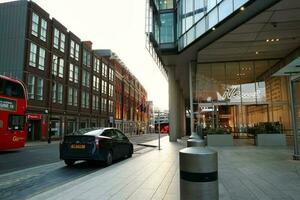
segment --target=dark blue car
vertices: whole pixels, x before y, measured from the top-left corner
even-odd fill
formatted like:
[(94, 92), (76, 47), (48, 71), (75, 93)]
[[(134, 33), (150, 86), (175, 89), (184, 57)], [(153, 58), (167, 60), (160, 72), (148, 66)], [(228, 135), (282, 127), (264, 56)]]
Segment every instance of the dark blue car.
[(72, 166), (77, 160), (96, 161), (100, 161), (104, 162), (107, 166), (112, 164), (113, 161), (117, 159), (131, 157), (133, 153), (133, 145), (125, 135), (118, 129), (109, 127), (110, 128), (90, 128), (80, 129), (71, 134), (64, 137), (60, 145), (60, 159), (64, 160), (67, 166)]

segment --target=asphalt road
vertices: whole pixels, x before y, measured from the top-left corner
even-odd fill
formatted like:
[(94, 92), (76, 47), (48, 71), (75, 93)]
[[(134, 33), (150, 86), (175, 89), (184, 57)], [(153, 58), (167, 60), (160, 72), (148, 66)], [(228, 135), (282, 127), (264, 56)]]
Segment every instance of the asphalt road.
[(60, 161), (59, 158), (59, 148), (58, 143), (54, 143), (50, 144), (45, 143), (44, 145), (32, 146), (26, 147), (23, 149), (17, 151), (7, 152), (0, 152), (0, 175), (6, 173), (15, 171), (28, 168), (37, 166), (56, 162)]
[[(36, 145), (30, 146), (18, 151), (10, 152), (0, 153), (0, 200), (12, 200), (25, 199), (52, 188), (77, 179), (94, 172), (103, 168), (101, 165), (90, 165), (85, 162), (80, 162), (71, 168), (65, 166), (64, 162), (59, 160), (59, 151), (58, 142), (50, 144), (45, 143), (41, 145)], [(133, 156), (137, 156), (154, 148), (152, 147), (139, 146), (138, 144), (157, 139), (157, 134), (130, 137), (130, 139), (134, 144), (135, 152)], [(122, 160), (118, 162), (126, 162), (129, 160)]]

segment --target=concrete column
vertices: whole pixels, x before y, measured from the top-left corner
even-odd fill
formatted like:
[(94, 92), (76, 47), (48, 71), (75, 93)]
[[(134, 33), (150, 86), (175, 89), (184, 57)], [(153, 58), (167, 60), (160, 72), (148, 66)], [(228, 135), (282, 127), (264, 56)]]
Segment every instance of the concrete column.
[(178, 127), (177, 127), (178, 129), (177, 134), (177, 138), (181, 138), (183, 134), (183, 125), (182, 121), (183, 117), (182, 100), (182, 98), (183, 94), (182, 89), (179, 89), (178, 94), (178, 103), (177, 101), (178, 107), (177, 105), (178, 111), (177, 121)]
[(185, 119), (186, 115), (185, 112), (185, 101), (184, 97), (183, 92), (181, 89), (180, 105), (181, 114), (180, 117), (181, 115), (180, 120), (180, 137), (184, 137), (185, 135)]
[(169, 92), (169, 135), (170, 135), (169, 139), (171, 142), (175, 142), (177, 141), (178, 121), (177, 122), (178, 114), (178, 83), (176, 82), (175, 71), (175, 67), (168, 67), (168, 72)]

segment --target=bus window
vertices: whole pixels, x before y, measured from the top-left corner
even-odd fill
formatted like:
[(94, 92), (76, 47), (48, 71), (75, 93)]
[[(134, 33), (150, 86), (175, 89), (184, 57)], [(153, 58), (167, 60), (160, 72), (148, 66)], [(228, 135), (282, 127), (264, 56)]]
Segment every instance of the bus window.
[(11, 130), (22, 130), (24, 129), (25, 117), (26, 116), (14, 115), (10, 115), (9, 118), (8, 125), (8, 129)]
[(13, 82), (4, 80), (0, 80), (0, 94), (12, 97), (20, 98), (24, 98), (24, 92), (22, 86), (20, 84)]

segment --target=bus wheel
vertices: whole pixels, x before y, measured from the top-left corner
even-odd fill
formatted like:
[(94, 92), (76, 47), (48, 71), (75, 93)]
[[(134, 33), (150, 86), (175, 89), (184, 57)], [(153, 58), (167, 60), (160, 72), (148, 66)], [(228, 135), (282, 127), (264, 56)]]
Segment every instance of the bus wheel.
[(71, 166), (73, 166), (75, 162), (75, 160), (64, 160), (65, 164), (70, 167)]

